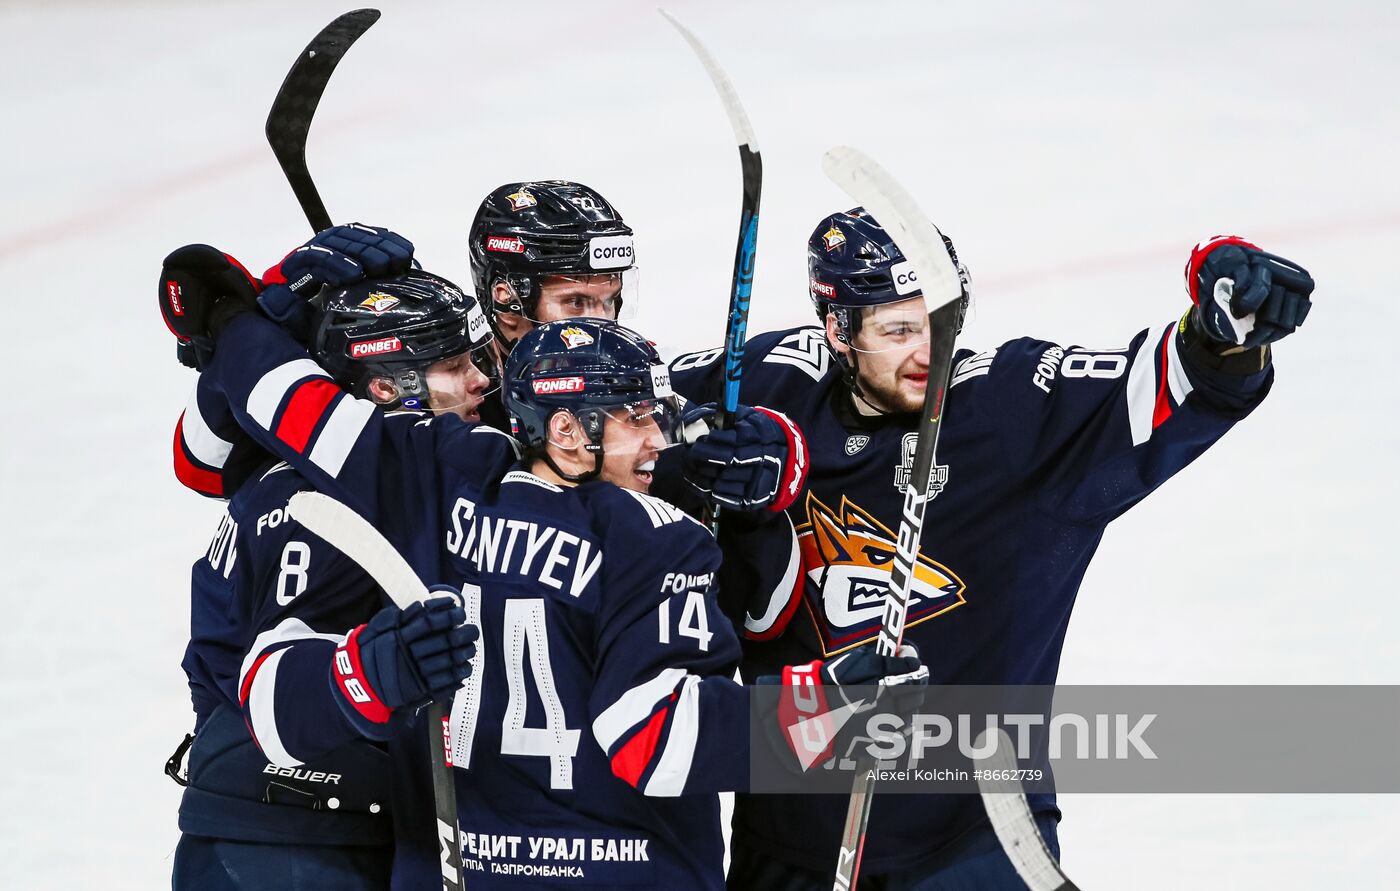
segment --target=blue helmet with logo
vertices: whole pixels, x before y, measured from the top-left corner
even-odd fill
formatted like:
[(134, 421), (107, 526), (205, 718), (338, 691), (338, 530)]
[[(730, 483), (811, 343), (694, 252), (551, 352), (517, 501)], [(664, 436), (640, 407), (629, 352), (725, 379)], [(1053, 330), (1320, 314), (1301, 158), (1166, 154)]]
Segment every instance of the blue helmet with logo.
[[(620, 281), (635, 265), (632, 230), (619, 213), (598, 191), (577, 182), (551, 180), (510, 183), (496, 188), (483, 200), (471, 225), (468, 238), (473, 281), (477, 295), (503, 342), (508, 342), (496, 326), (495, 312), (511, 312), (536, 320), (541, 281), (545, 276), (578, 276), (617, 275)], [(496, 283), (508, 284), (509, 299), (499, 303), (494, 292)], [(621, 310), (623, 293), (619, 292), (612, 317)]]
[[(893, 240), (872, 216), (861, 207), (825, 217), (814, 230), (808, 242), (809, 293), (819, 320), (825, 325), (827, 313), (837, 306), (838, 331), (846, 338), (853, 337), (860, 327), (859, 314), (849, 313), (851, 308), (876, 306), (923, 296), (915, 271)], [(961, 278), (963, 294), (958, 326), (960, 331), (970, 295), (970, 280), (965, 266), (960, 263), (951, 239), (939, 232)]]
[(475, 299), (444, 278), (422, 270), (410, 270), (398, 275), (364, 280), (340, 288), (324, 287), (313, 301), (316, 308), (311, 350), (317, 361), (344, 388), (357, 397), (365, 398), (371, 379), (388, 378), (396, 387), (397, 399), (391, 406), (430, 410), (426, 379), (427, 367), (440, 360), (468, 353), (476, 366), (493, 381), (499, 378), (493, 352), (489, 326)]
[[(670, 386), (669, 371), (654, 348), (643, 336), (610, 320), (582, 318), (543, 323), (521, 337), (507, 358), (504, 375), (504, 396), (516, 437), (527, 447), (542, 455), (560, 477), (577, 481), (595, 476), (601, 467), (603, 430), (607, 415), (624, 412), (635, 418), (644, 415), (654, 417), (669, 442), (674, 440), (680, 408)], [(548, 438), (550, 418), (562, 410), (576, 416), (588, 439), (587, 450), (595, 454), (596, 470), (577, 479), (559, 471), (543, 448)]]

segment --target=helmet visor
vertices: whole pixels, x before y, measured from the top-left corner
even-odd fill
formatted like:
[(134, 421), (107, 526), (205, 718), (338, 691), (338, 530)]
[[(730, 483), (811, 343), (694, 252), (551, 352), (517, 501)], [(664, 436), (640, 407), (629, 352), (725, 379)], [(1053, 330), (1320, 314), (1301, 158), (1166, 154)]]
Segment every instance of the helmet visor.
[(832, 304), (832, 310), (845, 319), (846, 339), (852, 350), (863, 353), (877, 353), (913, 349), (929, 343), (928, 318), (923, 300), (916, 298), (895, 303), (872, 306), (859, 306)]
[(424, 375), (428, 399), (427, 407), (437, 414), (455, 414), (469, 420), (478, 420), (481, 405), (501, 387), (501, 377), (494, 351), (488, 343), (436, 361), (427, 366)]
[(635, 267), (609, 272), (548, 275), (539, 278), (540, 294), (530, 321), (536, 324), (568, 318), (594, 318), (614, 320), (626, 320), (636, 316), (639, 304), (639, 268)]
[(677, 398), (672, 396), (637, 401), (607, 408), (605, 413), (611, 421), (635, 430), (645, 430), (654, 427), (659, 431), (663, 442), (662, 449), (684, 444), (680, 435), (679, 408)]

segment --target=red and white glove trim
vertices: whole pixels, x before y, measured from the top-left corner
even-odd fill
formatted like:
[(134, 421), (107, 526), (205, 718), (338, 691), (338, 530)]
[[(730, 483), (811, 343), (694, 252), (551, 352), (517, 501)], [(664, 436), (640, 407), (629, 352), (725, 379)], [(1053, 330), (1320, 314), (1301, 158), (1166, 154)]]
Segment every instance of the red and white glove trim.
[(1199, 243), (1193, 248), (1185, 268), (1185, 282), (1188, 293), (1194, 305), (1201, 306), (1201, 297), (1199, 293), (1199, 273), (1209, 254), (1214, 250), (1225, 245), (1237, 245), (1252, 249), (1259, 250), (1257, 246), (1237, 235), (1216, 235)]
[(379, 724), (387, 723), (392, 712), (378, 697), (365, 679), (358, 646), (358, 636), (365, 626), (361, 625), (351, 631), (344, 642), (337, 648), (333, 665), (333, 675), (341, 692), (357, 711), (368, 721)]
[(767, 506), (767, 510), (780, 513), (795, 502), (805, 485), (809, 469), (809, 454), (804, 435), (798, 425), (783, 413), (760, 406), (754, 406), (754, 410), (762, 413), (776, 421), (783, 430), (787, 440), (788, 460), (780, 478), (777, 494), (773, 502)]

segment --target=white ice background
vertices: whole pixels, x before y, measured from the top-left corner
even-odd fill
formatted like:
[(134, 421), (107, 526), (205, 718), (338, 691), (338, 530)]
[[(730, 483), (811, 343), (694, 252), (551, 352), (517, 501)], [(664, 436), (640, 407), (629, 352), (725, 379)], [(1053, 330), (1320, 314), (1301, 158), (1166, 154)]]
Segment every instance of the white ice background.
[[(1219, 232), (1238, 232), (1310, 268), (1320, 285), (1306, 327), (1278, 347), (1276, 389), (1251, 419), (1110, 530), (1081, 590), (1059, 677), (1065, 683), (1400, 683), (1399, 611), (1391, 561), (1397, 524), (1395, 364), (1400, 56), (1400, 7), (1388, 2), (717, 2), (676, 0), (671, 6), (728, 68), (758, 132), (767, 171), (751, 331), (808, 322), (803, 242), (817, 218), (848, 203), (818, 170), (824, 148), (850, 142), (882, 161), (953, 238), (976, 280), (976, 306), (962, 342), (982, 349), (1023, 334), (1090, 345), (1121, 346), (1137, 329), (1174, 319), (1186, 305), (1180, 271), (1193, 242)], [(263, 269), (310, 234), (261, 134), (268, 106), (291, 60), (315, 31), (350, 2), (0, 2), (0, 330), (7, 400), (0, 458), (0, 756), (0, 887), (146, 889), (168, 885), (179, 792), (160, 768), (191, 720), (179, 662), (188, 627), (187, 567), (205, 547), (220, 507), (179, 488), (170, 471), (170, 434), (194, 375), (177, 365), (153, 297), (161, 257), (182, 242), (211, 241)], [(560, 177), (586, 181), (610, 197), (636, 229), (645, 305), (637, 325), (673, 353), (720, 340), (738, 212), (739, 169), (727, 122), (701, 68), (649, 2), (392, 2), (334, 75), (311, 135), (310, 164), (334, 219), (391, 225), (413, 237), (428, 267), (468, 284), (465, 229), (482, 194), (508, 180)], [(1085, 889), (1395, 887), (1393, 845), (1400, 798), (1375, 795), (1064, 795), (1064, 866)]]

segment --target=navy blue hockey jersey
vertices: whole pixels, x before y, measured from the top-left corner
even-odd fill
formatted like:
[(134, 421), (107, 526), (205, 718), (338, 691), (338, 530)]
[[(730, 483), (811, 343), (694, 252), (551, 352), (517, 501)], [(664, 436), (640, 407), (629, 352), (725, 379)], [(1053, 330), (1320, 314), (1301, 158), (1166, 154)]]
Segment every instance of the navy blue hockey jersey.
[(333, 704), (304, 717), (322, 727), (319, 734), (303, 737), (280, 732), (275, 713), (287, 707), (288, 695), (277, 696), (279, 670), (287, 678), (297, 661), (330, 657), (342, 635), (360, 621), (358, 614), (377, 605), (380, 593), (359, 567), (294, 522), (284, 509), (291, 494), (311, 486), (286, 464), (278, 464), (251, 478), (233, 496), (206, 553), (192, 570), (191, 640), (185, 661), (196, 711), (196, 736), (190, 751), (189, 782), (180, 807), (180, 830), (205, 837), (281, 844), (387, 845), (391, 838), (387, 753), (353, 732)]
[[(1022, 338), (985, 352), (957, 351), (939, 441), (904, 639), (918, 646), (934, 684), (1054, 684), (1069, 617), (1079, 585), (1107, 524), (1197, 457), (1265, 396), (1274, 374), (1266, 352), (1236, 358), (1235, 366), (1253, 360), (1253, 373), (1226, 373), (1189, 354), (1176, 326), (1164, 325), (1139, 332), (1126, 348), (1093, 350)], [(771, 597), (742, 605), (745, 679), (777, 672), (781, 666), (834, 655), (873, 639), (878, 630), (916, 437), (916, 414), (868, 418), (856, 415), (820, 328), (800, 328), (754, 336), (745, 353), (740, 401), (780, 409), (802, 427), (812, 455), (806, 490), (781, 519), (725, 541), (725, 564), (768, 580)], [(863, 863), (871, 874), (913, 866), (984, 815), (976, 796), (890, 795), (875, 799)], [(847, 799), (740, 795), (734, 827), (755, 846), (791, 862), (827, 869), (834, 865)], [(692, 401), (712, 401), (722, 392), (722, 353), (715, 350), (678, 357), (671, 365), (673, 387)], [(1033, 808), (1054, 810), (1053, 796), (1033, 796)]]
[[(320, 490), (348, 502), (386, 533), (424, 579), (458, 585), (483, 633), (474, 673), (454, 700), (450, 731), (457, 781), (464, 856), (473, 888), (571, 884), (604, 887), (722, 887), (722, 840), (715, 791), (745, 786), (748, 760), (733, 757), (735, 741), (747, 739), (747, 699), (731, 678), (739, 657), (738, 640), (717, 606), (714, 580), (720, 552), (706, 529), (664, 501), (598, 482), (562, 489), (515, 467), (512, 439), (490, 428), (444, 417), (386, 415), (338, 390), (287, 335), (265, 320), (245, 315), (223, 335), (239, 349), (221, 350), (199, 383), (207, 398), (217, 394), (257, 442), (292, 463)], [(395, 733), (385, 728), (395, 762), (396, 886), (428, 881), (438, 870), (423, 733)], [(276, 695), (289, 701), (272, 712), (279, 739), (308, 739), (328, 726), (314, 698), (336, 707), (328, 684), (311, 682), (326, 665), (300, 667), (289, 654), (278, 664)], [(249, 660), (278, 658), (274, 649), (254, 647)], [(305, 681), (293, 684), (289, 668), (305, 672)]]

